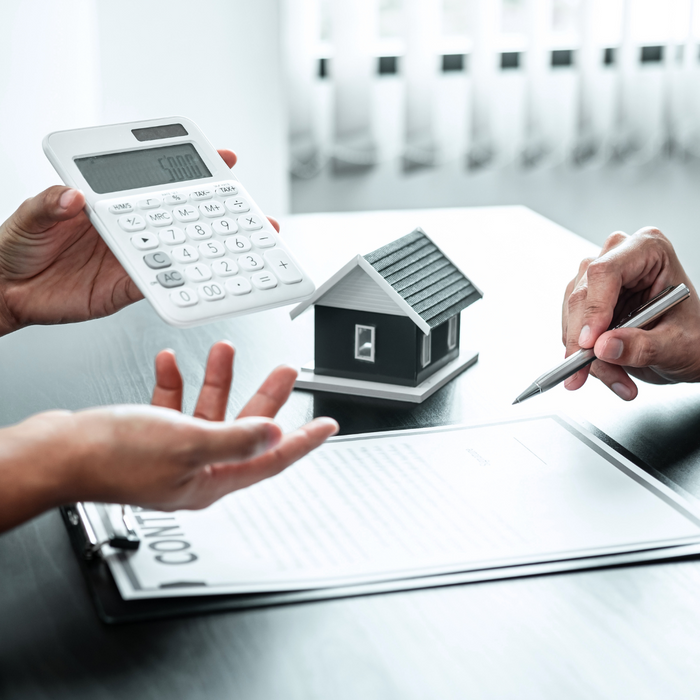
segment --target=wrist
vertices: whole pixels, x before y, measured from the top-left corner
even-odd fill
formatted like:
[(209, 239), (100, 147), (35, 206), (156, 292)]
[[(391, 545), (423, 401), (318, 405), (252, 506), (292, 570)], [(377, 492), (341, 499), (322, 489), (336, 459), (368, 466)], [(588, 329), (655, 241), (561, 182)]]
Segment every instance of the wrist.
[(0, 532), (15, 526), (50, 509), (78, 499), (80, 491), (80, 465), (82, 461), (80, 443), (76, 439), (73, 414), (66, 411), (52, 411), (34, 416), (17, 425), (0, 430), (0, 480), (3, 484), (0, 494)]
[(0, 278), (0, 337), (19, 329), (19, 325), (14, 315), (11, 311), (7, 302), (5, 285)]

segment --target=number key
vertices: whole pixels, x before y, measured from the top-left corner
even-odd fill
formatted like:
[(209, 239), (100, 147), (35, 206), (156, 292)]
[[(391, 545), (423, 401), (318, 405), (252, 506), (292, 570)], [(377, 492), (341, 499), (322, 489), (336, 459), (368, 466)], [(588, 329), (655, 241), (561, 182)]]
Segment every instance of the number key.
[(251, 243), (246, 237), (241, 235), (238, 235), (231, 238), (225, 240), (225, 245), (230, 251), (234, 253), (243, 253), (249, 251), (251, 248)]
[(198, 288), (200, 298), (206, 301), (213, 301), (222, 299), (226, 296), (223, 288), (219, 283), (213, 282), (211, 283), (202, 285)]
[(159, 237), (162, 242), (168, 245), (175, 245), (184, 243), (186, 241), (186, 237), (183, 231), (179, 228), (174, 227), (172, 228), (165, 229), (159, 232)]
[(186, 227), (186, 232), (190, 239), (195, 240), (204, 240), (212, 237), (212, 232), (211, 227), (207, 224), (202, 222), (197, 224), (191, 224)]
[(212, 274), (211, 270), (207, 265), (200, 263), (201, 264), (192, 265), (185, 268), (185, 272), (188, 278), (189, 279), (194, 282), (202, 282), (212, 279)]
[(235, 275), (238, 273), (238, 267), (234, 261), (229, 258), (223, 258), (212, 263), (212, 267), (215, 274), (221, 277), (227, 277)]
[(199, 302), (196, 293), (191, 289), (187, 287), (183, 287), (170, 293), (170, 298), (177, 306), (184, 307), (195, 305)]
[(250, 253), (250, 254), (239, 257), (237, 261), (241, 268), (248, 271), (255, 271), (262, 270), (264, 266), (263, 259), (258, 255), (254, 253)]
[(236, 233), (238, 231), (238, 227), (236, 223), (231, 219), (227, 217), (224, 217), (213, 222), (212, 226), (214, 231), (218, 234), (224, 236)]
[(225, 249), (223, 245), (217, 241), (210, 241), (199, 245), (199, 250), (202, 256), (206, 258), (215, 258), (222, 257), (225, 253)]
[(172, 256), (177, 262), (182, 264), (193, 263), (199, 260), (199, 254), (196, 248), (190, 245), (184, 245), (172, 250)]

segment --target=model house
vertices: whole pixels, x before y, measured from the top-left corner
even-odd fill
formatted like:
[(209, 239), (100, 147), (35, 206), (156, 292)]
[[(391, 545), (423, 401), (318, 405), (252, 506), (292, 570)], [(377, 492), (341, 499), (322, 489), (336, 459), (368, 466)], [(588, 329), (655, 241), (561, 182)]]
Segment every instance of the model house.
[(311, 305), (315, 306), (315, 355), (313, 373), (321, 375), (415, 387), (459, 356), (460, 348), (460, 312), (484, 295), (444, 254), (420, 228), (415, 231), (364, 256), (358, 255), (321, 286), (312, 297), (295, 308), (290, 315), (295, 318)]

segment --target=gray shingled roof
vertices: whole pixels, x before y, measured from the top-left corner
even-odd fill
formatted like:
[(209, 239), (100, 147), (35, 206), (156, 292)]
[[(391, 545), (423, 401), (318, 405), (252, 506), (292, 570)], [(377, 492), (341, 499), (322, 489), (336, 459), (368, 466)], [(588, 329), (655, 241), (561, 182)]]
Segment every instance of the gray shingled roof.
[(417, 230), (364, 256), (366, 260), (412, 308), (433, 329), (481, 298), (482, 294), (444, 255), (421, 230)]

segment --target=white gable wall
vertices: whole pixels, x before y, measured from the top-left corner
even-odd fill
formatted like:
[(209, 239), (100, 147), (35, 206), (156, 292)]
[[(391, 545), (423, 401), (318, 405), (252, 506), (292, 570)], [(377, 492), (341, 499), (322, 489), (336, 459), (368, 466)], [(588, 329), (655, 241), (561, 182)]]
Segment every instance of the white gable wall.
[(387, 295), (367, 273), (359, 267), (354, 267), (349, 273), (322, 296), (316, 300), (314, 304), (330, 307), (404, 316), (408, 315), (393, 301)]

